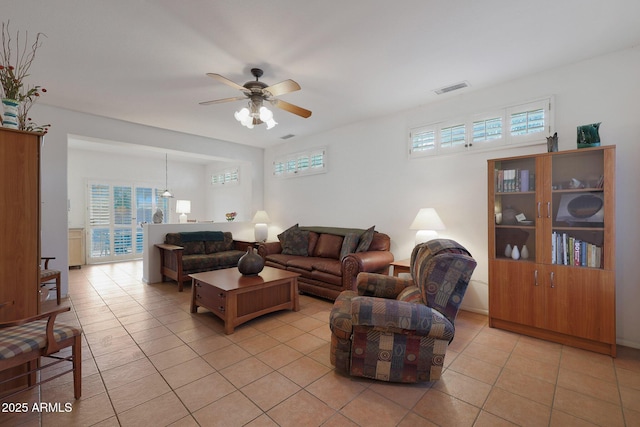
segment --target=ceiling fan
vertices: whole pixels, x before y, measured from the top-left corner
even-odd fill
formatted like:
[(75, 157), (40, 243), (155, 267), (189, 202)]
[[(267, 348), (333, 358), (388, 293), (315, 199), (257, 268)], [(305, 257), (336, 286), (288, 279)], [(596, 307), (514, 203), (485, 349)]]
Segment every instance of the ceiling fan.
[(248, 107), (243, 108), (235, 113), (235, 118), (243, 125), (251, 128), (255, 125), (263, 123), (267, 123), (267, 129), (271, 128), (277, 124), (273, 118), (273, 114), (264, 105), (265, 101), (276, 107), (304, 118), (310, 117), (312, 112), (303, 108), (276, 98), (277, 96), (296, 91), (301, 89), (300, 85), (294, 81), (290, 79), (269, 86), (265, 83), (258, 80), (263, 74), (263, 70), (258, 68), (251, 68), (251, 74), (255, 77), (255, 81), (246, 82), (244, 85), (240, 85), (216, 73), (207, 73), (207, 75), (227, 85), (243, 92), (243, 96), (239, 96), (209, 101), (200, 102), (200, 105), (208, 105), (248, 99)]

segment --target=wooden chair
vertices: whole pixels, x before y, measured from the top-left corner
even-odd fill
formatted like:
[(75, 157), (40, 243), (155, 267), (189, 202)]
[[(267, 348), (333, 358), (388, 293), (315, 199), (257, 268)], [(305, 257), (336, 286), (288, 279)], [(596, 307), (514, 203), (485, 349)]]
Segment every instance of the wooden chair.
[[(0, 396), (0, 400), (4, 400), (21, 392), (52, 380), (73, 371), (74, 395), (77, 400), (81, 397), (81, 329), (55, 322), (57, 314), (71, 310), (67, 307), (58, 310), (24, 319), (0, 323), (0, 372), (26, 364), (28, 365), (28, 371), (17, 374), (0, 382), (0, 385), (11, 382), (22, 377), (27, 377), (27, 386), (4, 396)], [(57, 374), (44, 380), (36, 381), (36, 372), (65, 362), (71, 362), (71, 368)], [(58, 360), (39, 368), (38, 362), (40, 357), (54, 358)], [(66, 347), (71, 347), (71, 355), (66, 357), (53, 355)]]
[[(49, 269), (48, 265), (50, 260), (55, 259), (55, 257), (42, 257), (41, 260), (44, 261), (44, 265), (40, 273), (40, 283), (41, 287), (46, 287), (48, 292), (51, 290), (56, 290), (56, 295), (57, 305), (60, 305), (61, 301), (61, 273), (59, 270)], [(48, 284), (52, 283), (55, 282), (55, 288), (48, 288)]]

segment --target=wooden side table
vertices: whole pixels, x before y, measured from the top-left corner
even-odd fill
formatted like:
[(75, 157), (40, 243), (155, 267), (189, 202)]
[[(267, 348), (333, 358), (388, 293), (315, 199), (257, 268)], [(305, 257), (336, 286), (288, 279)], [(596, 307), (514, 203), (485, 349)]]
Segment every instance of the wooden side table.
[(405, 259), (401, 260), (395, 261), (389, 265), (393, 266), (393, 271), (392, 273), (394, 277), (399, 277), (397, 276), (401, 273), (410, 273), (410, 259)]

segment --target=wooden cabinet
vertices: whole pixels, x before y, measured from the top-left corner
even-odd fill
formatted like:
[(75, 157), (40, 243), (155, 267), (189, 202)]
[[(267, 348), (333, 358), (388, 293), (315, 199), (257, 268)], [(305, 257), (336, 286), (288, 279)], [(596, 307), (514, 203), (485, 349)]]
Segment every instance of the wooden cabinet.
[[(0, 127), (0, 307), (0, 322), (24, 318), (38, 314), (40, 310), (39, 286), (40, 266), (40, 135)], [(26, 371), (26, 365), (0, 372), (0, 396), (26, 385), (27, 377), (6, 382), (6, 380)]]
[[(488, 160), (489, 266), (489, 326), (500, 328), (615, 356), (616, 352), (615, 301), (615, 145), (562, 152)], [(516, 247), (527, 254), (526, 258), (509, 256)]]
[(85, 264), (85, 246), (84, 229), (80, 228), (72, 228), (68, 230), (68, 259), (69, 267), (80, 267)]
[(0, 321), (4, 321), (31, 316), (39, 312), (40, 227), (40, 134), (0, 128), (0, 233), (2, 237), (0, 245), (0, 272), (2, 279), (0, 283)]

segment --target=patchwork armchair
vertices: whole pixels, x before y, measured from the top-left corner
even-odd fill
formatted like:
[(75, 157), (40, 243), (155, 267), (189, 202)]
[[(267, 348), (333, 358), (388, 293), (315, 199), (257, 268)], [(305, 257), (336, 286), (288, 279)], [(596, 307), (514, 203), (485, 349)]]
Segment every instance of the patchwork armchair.
[(330, 315), (331, 341), (330, 360), (339, 373), (385, 381), (410, 383), (437, 380), (441, 376), (446, 350), (455, 333), (454, 322), (476, 263), (467, 250), (455, 241), (446, 239), (435, 239), (416, 246), (412, 252), (410, 266), (411, 278), (395, 277), (371, 273), (360, 273), (357, 278), (357, 292), (349, 290), (342, 292), (335, 301)]

